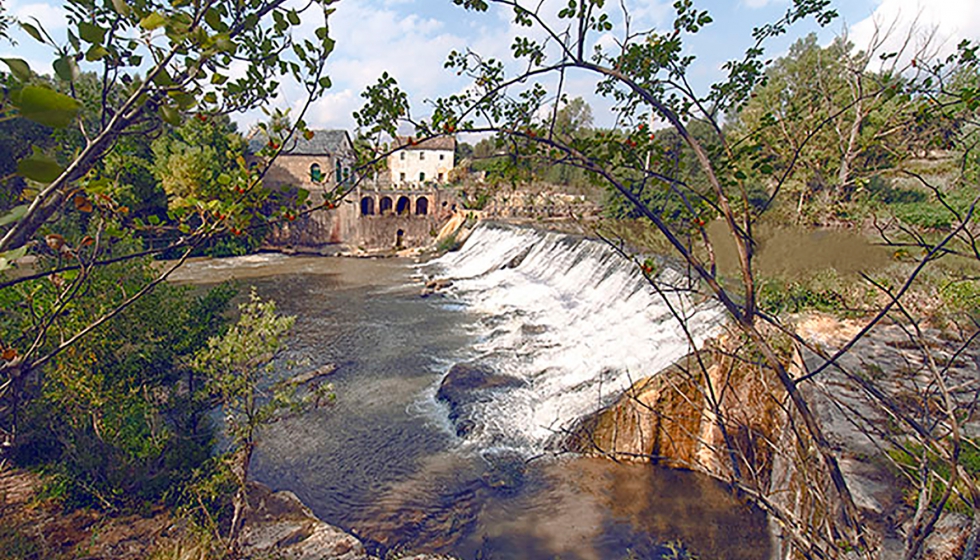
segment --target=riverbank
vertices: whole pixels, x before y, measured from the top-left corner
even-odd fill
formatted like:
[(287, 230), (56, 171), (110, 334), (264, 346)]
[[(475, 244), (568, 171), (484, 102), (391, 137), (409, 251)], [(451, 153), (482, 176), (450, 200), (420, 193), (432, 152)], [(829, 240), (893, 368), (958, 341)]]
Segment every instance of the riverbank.
[[(202, 538), (164, 506), (154, 506), (141, 515), (114, 515), (86, 508), (68, 511), (49, 493), (43, 475), (5, 466), (0, 473), (0, 557), (20, 560), (70, 558), (129, 560), (201, 559), (212, 558)], [(274, 492), (263, 484), (251, 483), (248, 500), (251, 506), (242, 531), (240, 560), (279, 558), (315, 560), (377, 560), (356, 537), (319, 519), (291, 492)], [(423, 554), (399, 556), (405, 560), (452, 560), (451, 557)]]

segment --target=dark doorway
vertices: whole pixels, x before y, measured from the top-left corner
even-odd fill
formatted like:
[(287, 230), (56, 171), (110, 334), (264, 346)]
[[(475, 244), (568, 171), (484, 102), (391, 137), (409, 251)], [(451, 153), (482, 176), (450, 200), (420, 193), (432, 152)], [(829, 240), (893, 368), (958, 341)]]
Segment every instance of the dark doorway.
[(427, 215), (428, 211), (428, 201), (426, 197), (420, 197), (416, 200), (415, 211), (415, 215)]
[(402, 196), (397, 200), (396, 211), (396, 215), (405, 215), (409, 213), (410, 209), (410, 201), (407, 196)]
[(374, 206), (374, 198), (366, 196), (362, 198), (361, 203), (361, 215), (374, 215), (375, 211)]
[(391, 212), (392, 208), (392, 200), (389, 196), (385, 196), (380, 199), (379, 208), (379, 214), (384, 215)]

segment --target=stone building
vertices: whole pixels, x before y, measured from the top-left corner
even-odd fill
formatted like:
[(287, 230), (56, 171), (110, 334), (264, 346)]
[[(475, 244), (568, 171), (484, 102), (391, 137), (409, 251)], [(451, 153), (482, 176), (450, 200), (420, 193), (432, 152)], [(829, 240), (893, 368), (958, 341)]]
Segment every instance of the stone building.
[[(384, 176), (377, 180), (369, 180), (356, 176), (353, 168), (356, 160), (352, 141), (345, 130), (316, 130), (310, 139), (301, 138), (290, 143), (273, 163), (264, 179), (265, 186), (274, 190), (302, 188), (310, 191), (310, 203), (315, 206), (321, 206), (338, 188), (346, 188), (347, 193), (335, 208), (318, 210), (281, 224), (270, 233), (266, 243), (274, 247), (317, 249), (336, 244), (348, 249), (372, 250), (417, 247), (430, 244), (439, 228), (455, 213), (457, 201), (454, 189), (440, 188), (440, 182), (445, 182), (452, 168), (455, 141), (451, 139), (426, 146), (425, 150), (409, 149), (389, 156), (389, 168), (396, 161), (401, 161), (399, 154), (409, 152), (415, 160), (423, 165), (413, 167), (417, 176), (426, 180), (395, 182)], [(264, 139), (254, 139), (249, 143), (253, 154), (264, 146)]]
[(388, 165), (390, 172), (390, 177), (392, 185), (424, 185), (428, 183), (443, 184), (448, 182), (450, 173), (455, 166), (454, 160), (456, 144), (455, 137), (438, 137), (419, 142), (412, 137), (397, 137), (393, 147), (400, 149), (388, 157)]

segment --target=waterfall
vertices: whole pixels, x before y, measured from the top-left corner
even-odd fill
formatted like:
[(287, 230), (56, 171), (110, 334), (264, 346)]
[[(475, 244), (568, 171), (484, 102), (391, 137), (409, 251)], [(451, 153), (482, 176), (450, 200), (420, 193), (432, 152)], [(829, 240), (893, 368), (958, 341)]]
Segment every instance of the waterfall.
[(424, 266), (426, 275), (451, 279), (453, 284), (446, 296), (479, 318), (473, 362), (518, 382), (478, 391), (461, 413), (473, 425), (464, 438), (483, 447), (509, 448), (525, 453), (539, 453), (583, 416), (615, 400), (632, 382), (660, 371), (693, 350), (670, 306), (684, 318), (697, 346), (717, 331), (725, 316), (714, 300), (702, 301), (688, 290), (688, 278), (668, 266), (661, 266), (656, 281), (659, 291), (649, 284), (637, 267), (604, 242), (565, 234), (487, 222), (477, 227), (459, 251), (448, 253)]

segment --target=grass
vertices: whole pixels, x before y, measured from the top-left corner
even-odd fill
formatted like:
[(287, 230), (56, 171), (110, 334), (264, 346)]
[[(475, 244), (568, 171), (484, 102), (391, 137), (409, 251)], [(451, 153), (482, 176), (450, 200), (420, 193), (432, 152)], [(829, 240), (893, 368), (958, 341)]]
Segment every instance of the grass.
[[(918, 444), (910, 444), (904, 449), (893, 449), (888, 451), (889, 456), (899, 471), (905, 475), (909, 483), (905, 490), (905, 499), (911, 506), (917, 502), (922, 482), (920, 464), (923, 459), (923, 447)], [(931, 501), (930, 505), (934, 507), (938, 505), (938, 501), (947, 488), (944, 481), (949, 480), (952, 465), (938, 456), (935, 452), (930, 451), (924, 454), (927, 465), (926, 471), (937, 476), (931, 476), (929, 481)], [(980, 447), (963, 440), (957, 464), (974, 478), (980, 473)], [(968, 490), (961, 481), (945, 506), (945, 510), (968, 514), (973, 514), (973, 508), (959, 496), (969, 496)]]

